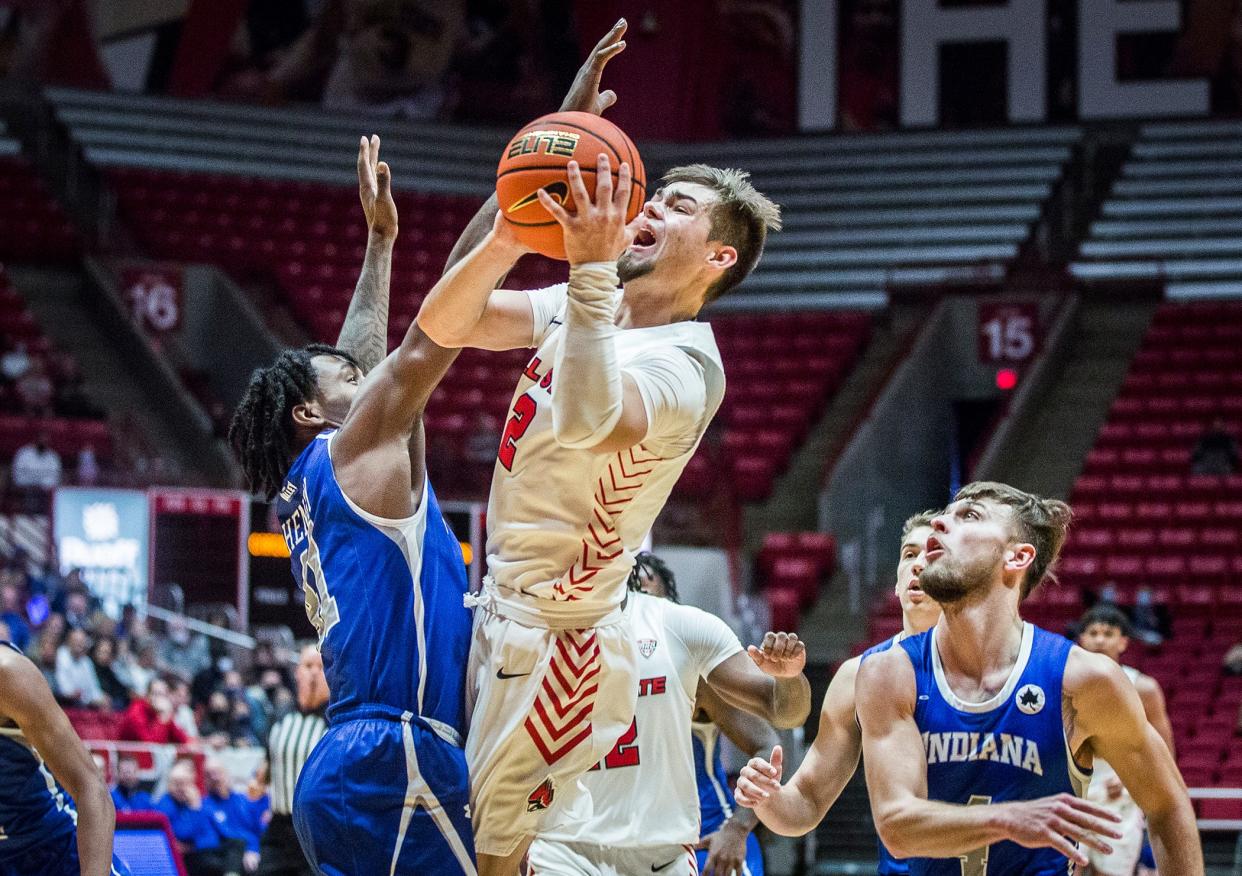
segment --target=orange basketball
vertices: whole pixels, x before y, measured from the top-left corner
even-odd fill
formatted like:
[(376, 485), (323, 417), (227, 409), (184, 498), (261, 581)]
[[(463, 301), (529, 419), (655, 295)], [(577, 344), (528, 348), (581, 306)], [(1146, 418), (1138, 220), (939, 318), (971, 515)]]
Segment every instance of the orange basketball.
[(621, 162), (627, 162), (632, 169), (633, 187), (626, 214), (627, 222), (636, 216), (646, 199), (645, 170), (637, 149), (627, 135), (613, 123), (593, 114), (569, 111), (546, 115), (528, 124), (513, 136), (502, 154), (497, 171), (497, 196), (501, 213), (523, 242), (545, 256), (563, 261), (566, 257), (561, 227), (539, 202), (536, 192), (541, 188), (572, 210), (566, 167), (571, 158), (579, 163), (587, 191), (594, 193), (597, 159), (600, 152), (609, 156), (615, 186)]

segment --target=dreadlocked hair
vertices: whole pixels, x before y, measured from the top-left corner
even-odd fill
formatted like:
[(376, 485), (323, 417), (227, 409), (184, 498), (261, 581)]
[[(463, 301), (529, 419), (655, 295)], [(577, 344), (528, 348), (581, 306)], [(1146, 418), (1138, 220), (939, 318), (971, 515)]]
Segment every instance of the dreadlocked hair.
[(628, 589), (633, 592), (642, 592), (641, 575), (645, 572), (648, 576), (657, 577), (663, 582), (667, 599), (675, 604), (680, 602), (674, 573), (666, 563), (652, 553), (644, 551), (636, 555), (634, 564), (627, 582)]
[(329, 345), (314, 343), (301, 348), (284, 350), (270, 366), (254, 370), (246, 390), (234, 413), (228, 432), (228, 440), (237, 453), (250, 488), (270, 499), (276, 494), (292, 463), (294, 430), (291, 414), (295, 406), (313, 399), (318, 391), (318, 378), (312, 363), (313, 357), (320, 355), (336, 356), (357, 366), (353, 355)]

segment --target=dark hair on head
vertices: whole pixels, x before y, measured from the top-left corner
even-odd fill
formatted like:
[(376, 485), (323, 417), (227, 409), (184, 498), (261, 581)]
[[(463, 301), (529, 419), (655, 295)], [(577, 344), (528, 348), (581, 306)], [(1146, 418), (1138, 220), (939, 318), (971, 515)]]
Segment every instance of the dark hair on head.
[(313, 357), (320, 355), (336, 356), (360, 368), (353, 355), (329, 345), (314, 343), (301, 348), (284, 350), (270, 366), (254, 370), (246, 390), (234, 413), (228, 432), (228, 440), (237, 453), (250, 488), (270, 499), (276, 494), (293, 461), (294, 428), (291, 414), (294, 406), (312, 400), (318, 391), (318, 378), (312, 363)]
[(1063, 501), (1044, 498), (1003, 483), (981, 481), (965, 485), (955, 494), (954, 501), (986, 499), (1008, 507), (1015, 525), (1012, 534), (1016, 540), (1034, 545), (1035, 557), (1024, 578), (1020, 596), (1023, 601), (1044, 580), (1057, 581), (1053, 570), (1067, 535), (1072, 516), (1071, 507)]
[(903, 544), (908, 538), (912, 531), (917, 528), (930, 526), (933, 519), (941, 514), (940, 510), (928, 510), (919, 512), (911, 516), (904, 522), (902, 530), (901, 540)]
[(666, 563), (652, 553), (644, 551), (636, 555), (634, 564), (627, 582), (628, 590), (635, 592), (642, 592), (641, 576), (644, 572), (650, 576), (659, 578), (664, 585), (666, 597), (669, 601), (676, 603), (680, 602), (674, 573)]
[(709, 239), (721, 241), (737, 250), (737, 260), (707, 291), (705, 302), (711, 302), (737, 286), (753, 271), (763, 251), (767, 232), (781, 230), (781, 213), (778, 205), (758, 191), (750, 181), (748, 172), (727, 168), (719, 168), (700, 163), (672, 168), (662, 177), (665, 184), (684, 182), (702, 185), (714, 191), (719, 199), (711, 206)]
[(1077, 628), (1079, 636), (1093, 625), (1099, 624), (1118, 629), (1123, 636), (1129, 637), (1131, 633), (1130, 621), (1124, 612), (1114, 604), (1103, 602), (1097, 604), (1083, 614), (1078, 623)]

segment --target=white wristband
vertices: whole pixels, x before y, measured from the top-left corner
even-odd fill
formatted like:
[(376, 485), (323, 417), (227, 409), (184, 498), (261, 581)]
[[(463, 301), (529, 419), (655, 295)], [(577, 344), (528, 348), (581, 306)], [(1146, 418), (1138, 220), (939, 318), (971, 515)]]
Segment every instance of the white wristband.
[(555, 381), (552, 400), (553, 432), (558, 444), (573, 448), (589, 448), (598, 444), (608, 436), (621, 418), (623, 403), (621, 377), (615, 351), (617, 270), (614, 262), (593, 262), (571, 266), (564, 338), (555, 362)]

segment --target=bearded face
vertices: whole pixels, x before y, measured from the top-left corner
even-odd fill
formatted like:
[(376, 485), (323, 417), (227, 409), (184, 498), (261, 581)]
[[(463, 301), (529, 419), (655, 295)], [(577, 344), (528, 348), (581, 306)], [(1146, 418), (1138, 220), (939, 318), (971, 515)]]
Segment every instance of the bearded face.
[(972, 594), (986, 590), (1000, 568), (1003, 551), (1002, 546), (987, 550), (983, 550), (956, 557), (946, 554), (927, 566), (919, 577), (920, 585), (927, 595), (940, 604), (951, 604), (963, 601)]

